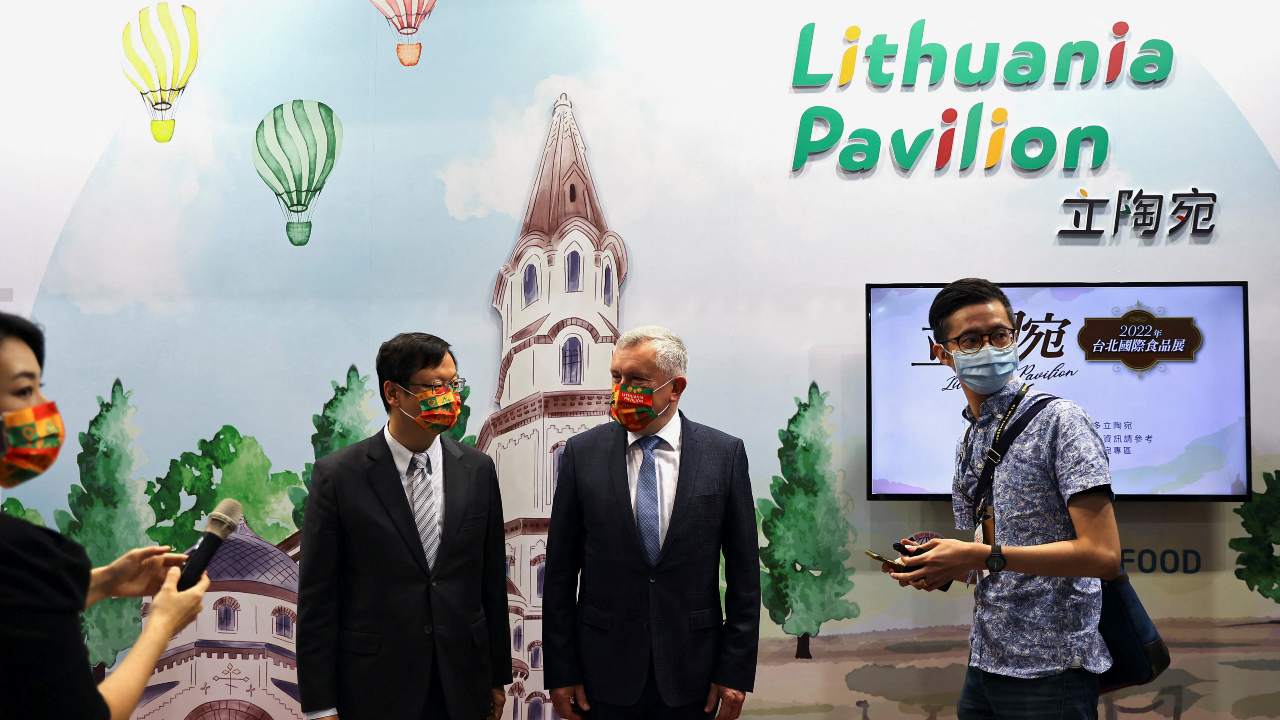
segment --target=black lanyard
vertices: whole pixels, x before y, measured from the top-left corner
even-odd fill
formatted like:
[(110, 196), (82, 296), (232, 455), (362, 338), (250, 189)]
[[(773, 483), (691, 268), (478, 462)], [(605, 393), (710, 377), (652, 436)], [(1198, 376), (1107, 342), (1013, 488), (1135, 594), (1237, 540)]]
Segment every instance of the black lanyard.
[[(1024, 383), (1005, 412), (996, 428), (991, 444), (984, 455), (984, 463), (991, 462), (999, 463), (1002, 459), (994, 450), (1009, 423), (1012, 419), (1022, 400), (1027, 394), (1032, 385)], [(965, 498), (973, 507), (975, 522), (981, 522), (985, 517), (985, 498), (974, 498), (964, 490), (964, 485), (971, 462), (971, 449), (970, 441), (973, 428), (977, 420), (970, 424), (966, 432), (963, 443), (963, 461), (961, 469), (961, 491)]]

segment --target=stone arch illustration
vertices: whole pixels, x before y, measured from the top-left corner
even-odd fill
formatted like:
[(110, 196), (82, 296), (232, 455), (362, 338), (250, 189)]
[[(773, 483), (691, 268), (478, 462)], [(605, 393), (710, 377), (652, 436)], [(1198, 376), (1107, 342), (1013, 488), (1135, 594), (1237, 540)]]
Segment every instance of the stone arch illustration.
[(237, 700), (220, 700), (206, 703), (198, 706), (186, 715), (185, 720), (271, 720), (270, 714), (258, 706), (248, 702)]

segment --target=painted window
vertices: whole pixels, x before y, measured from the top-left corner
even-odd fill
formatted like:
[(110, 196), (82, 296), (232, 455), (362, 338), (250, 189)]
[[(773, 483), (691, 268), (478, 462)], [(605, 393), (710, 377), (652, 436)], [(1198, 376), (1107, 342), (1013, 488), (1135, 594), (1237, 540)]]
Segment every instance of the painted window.
[(538, 280), (538, 272), (535, 264), (530, 264), (525, 267), (523, 274), (523, 287), (524, 305), (528, 306), (537, 300), (539, 295)]
[(612, 266), (607, 266), (605, 270), (603, 295), (606, 306), (612, 306), (614, 298), (613, 275)]
[(273, 622), (273, 630), (274, 634), (280, 637), (293, 640), (296, 621), (296, 615), (289, 609), (282, 607), (278, 607), (272, 612)]
[(577, 292), (581, 291), (581, 254), (576, 251), (572, 251), (567, 255), (566, 266), (566, 292)]
[(582, 381), (582, 354), (581, 341), (576, 337), (570, 337), (564, 344), (561, 351), (562, 383), (566, 385), (580, 385)]
[(240, 605), (234, 598), (228, 597), (222, 597), (215, 602), (213, 607), (215, 611), (218, 632), (236, 632), (238, 625), (238, 614), (240, 609)]

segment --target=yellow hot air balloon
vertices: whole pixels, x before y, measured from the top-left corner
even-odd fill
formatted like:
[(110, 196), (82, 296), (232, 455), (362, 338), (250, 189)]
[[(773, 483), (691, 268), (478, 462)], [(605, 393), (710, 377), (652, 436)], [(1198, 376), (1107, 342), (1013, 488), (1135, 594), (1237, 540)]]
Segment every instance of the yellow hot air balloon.
[(195, 10), (183, 4), (178, 12), (173, 11), (166, 1), (140, 9), (136, 22), (127, 23), (123, 30), (124, 73), (139, 93), (151, 117), (152, 138), (161, 143), (168, 142), (173, 136), (175, 121), (173, 117), (178, 100), (185, 89), (196, 65), (198, 52), (198, 39)]

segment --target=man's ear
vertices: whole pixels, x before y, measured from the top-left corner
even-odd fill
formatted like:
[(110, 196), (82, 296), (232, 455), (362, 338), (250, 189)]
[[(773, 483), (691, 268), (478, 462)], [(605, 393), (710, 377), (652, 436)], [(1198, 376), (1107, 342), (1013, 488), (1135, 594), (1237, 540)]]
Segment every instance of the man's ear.
[(943, 364), (954, 369), (954, 361), (950, 354), (946, 352), (944, 347), (941, 344), (933, 343), (932, 350), (934, 358)]
[(672, 388), (673, 394), (677, 399), (684, 392), (687, 387), (687, 378), (678, 375), (672, 382)]
[(391, 407), (399, 407), (399, 403), (397, 395), (395, 391), (395, 385), (392, 381), (388, 380), (383, 383), (382, 391), (384, 398)]

